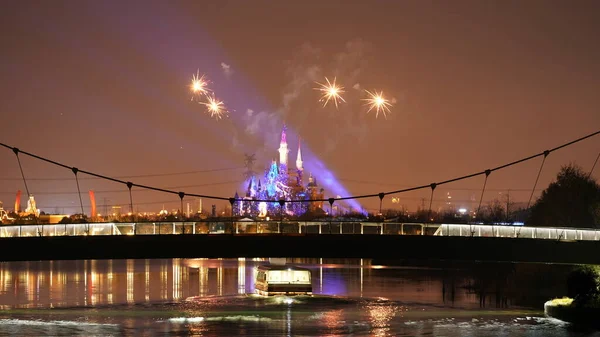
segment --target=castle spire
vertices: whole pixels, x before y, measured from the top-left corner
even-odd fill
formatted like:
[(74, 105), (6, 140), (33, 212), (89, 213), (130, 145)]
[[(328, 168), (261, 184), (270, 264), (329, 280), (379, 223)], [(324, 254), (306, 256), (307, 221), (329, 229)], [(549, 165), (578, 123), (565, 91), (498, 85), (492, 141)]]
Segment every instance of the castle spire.
[(280, 158), (280, 165), (284, 165), (287, 166), (289, 150), (287, 146), (286, 133), (286, 128), (285, 124), (284, 124), (281, 136), (280, 146), (278, 152), (279, 150)]
[(298, 147), (297, 158), (296, 162), (296, 166), (297, 170), (302, 171), (303, 171), (303, 164), (301, 152), (301, 142), (299, 137)]

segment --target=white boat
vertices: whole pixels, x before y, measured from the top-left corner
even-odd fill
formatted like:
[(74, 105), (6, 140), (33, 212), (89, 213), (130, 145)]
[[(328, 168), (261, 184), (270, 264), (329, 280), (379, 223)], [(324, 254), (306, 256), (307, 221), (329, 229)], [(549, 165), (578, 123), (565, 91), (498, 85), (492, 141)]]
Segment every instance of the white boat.
[(270, 265), (257, 266), (257, 274), (255, 282), (255, 287), (256, 293), (263, 296), (280, 295), (312, 295), (312, 289), (311, 272), (309, 269), (301, 268), (289, 265)]

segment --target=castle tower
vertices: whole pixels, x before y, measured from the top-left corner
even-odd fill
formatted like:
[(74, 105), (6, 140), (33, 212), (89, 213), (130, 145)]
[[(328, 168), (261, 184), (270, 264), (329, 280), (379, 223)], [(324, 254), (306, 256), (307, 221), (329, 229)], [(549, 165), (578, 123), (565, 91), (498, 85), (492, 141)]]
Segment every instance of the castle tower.
[(280, 146), (278, 150), (280, 155), (280, 159), (279, 162), (281, 166), (287, 166), (289, 150), (287, 145), (286, 134), (286, 127), (284, 124), (281, 136)]
[(296, 167), (298, 171), (303, 171), (303, 164), (301, 152), (301, 143), (299, 138), (297, 157), (296, 162)]
[(232, 216), (240, 216), (242, 213), (242, 204), (239, 200), (239, 195), (237, 191), (236, 192), (233, 198), (237, 200), (233, 202), (232, 207)]

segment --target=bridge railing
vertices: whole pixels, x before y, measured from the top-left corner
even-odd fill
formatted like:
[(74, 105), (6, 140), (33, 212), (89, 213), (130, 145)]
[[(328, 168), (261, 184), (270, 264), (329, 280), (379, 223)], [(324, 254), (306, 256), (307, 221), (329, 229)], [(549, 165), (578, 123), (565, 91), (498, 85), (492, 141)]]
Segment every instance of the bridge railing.
[(600, 240), (600, 235), (597, 230), (591, 229), (535, 227), (496, 225), (403, 223), (382, 222), (334, 221), (329, 222), (265, 221), (212, 221), (208, 222), (149, 222), (127, 223), (94, 223), (72, 224), (34, 224), (6, 225), (0, 226), (0, 238), (46, 236), (125, 235), (167, 235), (188, 234), (195, 235), (218, 234), (248, 235), (255, 234), (353, 234), (376, 235), (417, 235), (440, 236), (485, 237), (519, 238), (561, 240), (596, 241)]
[(540, 227), (512, 226), (508, 225), (489, 225), (449, 224), (441, 224), (435, 234), (439, 236), (463, 236), (486, 237), (526, 238), (533, 239), (567, 240), (576, 241), (596, 241), (600, 240), (600, 234), (597, 229), (576, 228)]
[(264, 221), (249, 222), (245, 221), (212, 221), (208, 222), (148, 222), (126, 223), (92, 223), (70, 224), (25, 224), (0, 226), (0, 237), (62, 236), (99, 235), (161, 235), (184, 234), (272, 234), (276, 233), (301, 234), (368, 234), (391, 235), (434, 235), (439, 228), (438, 224), (401, 223), (330, 221), (332, 222)]

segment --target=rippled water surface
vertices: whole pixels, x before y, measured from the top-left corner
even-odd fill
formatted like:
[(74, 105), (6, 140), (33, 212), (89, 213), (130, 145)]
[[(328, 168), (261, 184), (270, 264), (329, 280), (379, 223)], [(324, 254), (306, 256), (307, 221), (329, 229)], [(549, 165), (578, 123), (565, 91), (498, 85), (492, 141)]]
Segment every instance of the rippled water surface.
[[(0, 263), (0, 336), (237, 336), (242, 335), (265, 336), (472, 336), (600, 336), (596, 331), (582, 331), (558, 320), (545, 318), (541, 310), (545, 297), (562, 290), (558, 287), (551, 287), (543, 272), (536, 266), (495, 265), (489, 266), (416, 267), (377, 265), (368, 260), (295, 259), (287, 261), (312, 270), (314, 296), (284, 297), (260, 297), (253, 294), (256, 265), (268, 263), (262, 259), (217, 260), (195, 259), (169, 260), (122, 260)], [(559, 283), (562, 273), (551, 276)]]

